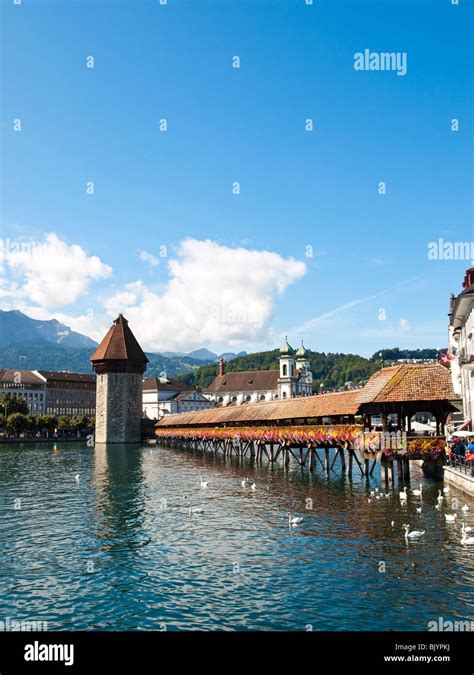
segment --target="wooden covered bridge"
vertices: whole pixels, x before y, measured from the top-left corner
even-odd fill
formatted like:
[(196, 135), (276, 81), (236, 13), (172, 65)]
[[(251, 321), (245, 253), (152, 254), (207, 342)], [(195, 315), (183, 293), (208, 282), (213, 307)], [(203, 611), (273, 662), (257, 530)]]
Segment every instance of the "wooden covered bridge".
[[(435, 459), (444, 456), (445, 441), (442, 432), (448, 415), (458, 409), (449, 371), (439, 364), (402, 364), (377, 371), (362, 389), (297, 398), (219, 407), (202, 411), (167, 415), (156, 424), (155, 435), (161, 444), (213, 453), (222, 452), (224, 456), (249, 457), (257, 462), (282, 460), (287, 467), (292, 459), (302, 466), (308, 465), (311, 471), (319, 465), (329, 474), (338, 460), (342, 471), (352, 475), (354, 463), (363, 475), (372, 475), (377, 461), (381, 461), (386, 482), (395, 480), (394, 465), (398, 466), (398, 480), (407, 480), (409, 476), (409, 459)], [(436, 437), (414, 436), (411, 432), (411, 419), (416, 412), (429, 412), (436, 418)], [(381, 429), (373, 426), (374, 416), (381, 420)]]

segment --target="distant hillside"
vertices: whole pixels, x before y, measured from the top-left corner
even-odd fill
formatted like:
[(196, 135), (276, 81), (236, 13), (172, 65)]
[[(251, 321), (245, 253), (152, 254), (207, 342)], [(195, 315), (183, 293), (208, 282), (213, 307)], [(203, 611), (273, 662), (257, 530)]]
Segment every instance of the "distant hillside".
[(434, 359), (439, 360), (441, 354), (446, 352), (446, 348), (442, 349), (431, 348), (419, 349), (407, 349), (392, 348), (388, 349), (383, 349), (375, 352), (371, 358), (372, 361), (381, 361), (381, 354), (384, 361), (391, 361), (396, 362), (404, 359), (425, 360)]
[(162, 352), (161, 355), (171, 358), (186, 356), (199, 361), (211, 362), (217, 362), (220, 358), (224, 358), (227, 361), (229, 361), (243, 355), (248, 353), (244, 351), (239, 353), (227, 352), (219, 355), (205, 348), (201, 348), (188, 353), (180, 352)]
[(72, 330), (67, 326), (54, 319), (46, 321), (32, 319), (19, 311), (0, 311), (0, 347), (29, 343), (33, 345), (50, 344), (72, 349), (89, 348), (94, 348), (97, 344), (90, 338)]
[[(91, 365), (89, 360), (94, 347), (85, 349), (67, 349), (49, 344), (38, 344), (25, 343), (13, 346), (0, 347), (0, 368), (31, 370), (37, 369), (52, 370), (64, 370), (86, 373), (91, 372)], [(146, 376), (157, 376), (174, 377), (197, 370), (203, 362), (185, 356), (181, 357), (169, 358), (156, 354), (147, 354), (149, 361)]]
[[(366, 381), (373, 373), (380, 369), (380, 360), (376, 362), (357, 355), (349, 354), (339, 354), (308, 352), (311, 368), (314, 378), (314, 391), (318, 390), (323, 383), (325, 389), (342, 387), (348, 382), (359, 384)], [(270, 351), (251, 354), (234, 359), (226, 365), (226, 370), (230, 372), (250, 370), (260, 370), (279, 369), (279, 350)], [(216, 364), (204, 366), (193, 372), (184, 375), (179, 378), (188, 384), (204, 388), (210, 385), (217, 373)]]

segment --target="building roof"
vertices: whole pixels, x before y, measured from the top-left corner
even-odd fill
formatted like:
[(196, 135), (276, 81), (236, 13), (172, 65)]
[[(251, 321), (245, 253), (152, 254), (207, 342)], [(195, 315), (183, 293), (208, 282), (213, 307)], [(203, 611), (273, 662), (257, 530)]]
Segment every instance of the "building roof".
[(191, 391), (193, 388), (188, 385), (178, 381), (174, 380), (168, 380), (164, 382), (158, 377), (152, 377), (146, 378), (143, 382), (143, 391), (169, 391), (176, 392)]
[(91, 362), (117, 361), (125, 361), (138, 364), (146, 364), (148, 360), (128, 325), (128, 321), (120, 314), (111, 327), (95, 351), (90, 358)]
[(202, 393), (194, 389), (192, 390), (188, 390), (180, 392), (180, 393), (175, 395), (172, 399), (179, 401), (183, 401), (190, 400), (194, 402), (195, 400), (194, 398), (190, 398), (190, 397), (196, 395), (194, 394), (199, 394), (202, 399), (208, 402), (212, 407), (213, 403), (204, 397)]
[(95, 374), (89, 374), (69, 372), (55, 371), (38, 370), (34, 372), (38, 372), (46, 381), (73, 382), (85, 382), (94, 383), (96, 382), (96, 378)]
[(458, 398), (454, 392), (450, 370), (441, 365), (437, 363), (433, 364), (400, 364), (395, 366), (384, 368), (373, 375), (364, 388), (360, 390), (360, 403), (379, 403), (424, 401), (445, 400), (450, 401)]
[[(37, 375), (31, 371), (24, 370), (4, 369), (0, 369), (0, 381), (10, 383), (16, 383), (20, 379), (20, 384), (45, 384), (44, 380)], [(18, 379), (18, 373), (20, 376)]]
[(168, 415), (157, 426), (177, 426), (212, 425), (232, 423), (273, 422), (280, 420), (351, 416), (360, 413), (366, 403), (391, 403), (436, 401), (449, 402), (457, 398), (453, 390), (450, 371), (439, 364), (401, 364), (385, 368), (374, 374), (364, 388), (327, 394), (229, 406), (201, 411)]
[(276, 390), (278, 386), (279, 370), (267, 370), (265, 371), (253, 371), (231, 372), (222, 375), (218, 375), (208, 388), (203, 390), (207, 393), (216, 393), (214, 394), (229, 392), (248, 392), (264, 390)]
[(469, 286), (456, 297), (452, 299), (451, 309), (449, 314), (450, 320), (450, 324), (455, 331), (461, 328), (474, 305), (474, 284)]

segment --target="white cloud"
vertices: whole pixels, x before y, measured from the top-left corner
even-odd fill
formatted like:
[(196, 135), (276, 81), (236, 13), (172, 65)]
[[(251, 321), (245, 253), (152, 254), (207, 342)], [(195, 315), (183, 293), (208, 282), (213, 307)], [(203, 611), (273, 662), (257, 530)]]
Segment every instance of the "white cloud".
[(144, 250), (140, 250), (139, 253), (139, 259), (142, 261), (147, 263), (152, 267), (158, 266), (160, 264), (160, 260), (155, 256)]
[(163, 292), (159, 294), (149, 289), (139, 280), (128, 285), (104, 303), (110, 318), (114, 318), (120, 312), (124, 313), (139, 341), (149, 350), (184, 350), (199, 346), (225, 342), (230, 346), (253, 344), (263, 340), (270, 334), (276, 296), (282, 294), (288, 286), (303, 276), (306, 271), (305, 263), (270, 252), (226, 247), (209, 240), (201, 241), (186, 239), (179, 244), (177, 257), (168, 263), (170, 278)]
[(32, 302), (44, 309), (64, 306), (75, 302), (87, 291), (91, 281), (108, 278), (113, 270), (96, 256), (89, 256), (83, 248), (77, 244), (69, 245), (53, 233), (45, 234), (44, 240), (40, 242), (24, 241), (4, 242), (1, 254), (2, 268), (0, 272), (0, 297), (5, 307), (14, 302)]

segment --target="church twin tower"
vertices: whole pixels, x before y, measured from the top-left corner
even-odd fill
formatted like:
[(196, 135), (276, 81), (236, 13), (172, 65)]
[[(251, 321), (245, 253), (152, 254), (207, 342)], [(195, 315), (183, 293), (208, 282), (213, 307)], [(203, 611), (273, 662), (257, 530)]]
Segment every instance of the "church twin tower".
[(95, 443), (139, 443), (141, 439), (142, 395), (142, 376), (146, 369), (148, 360), (129, 327), (126, 319), (120, 314), (90, 359), (97, 375), (96, 390), (96, 414)]

